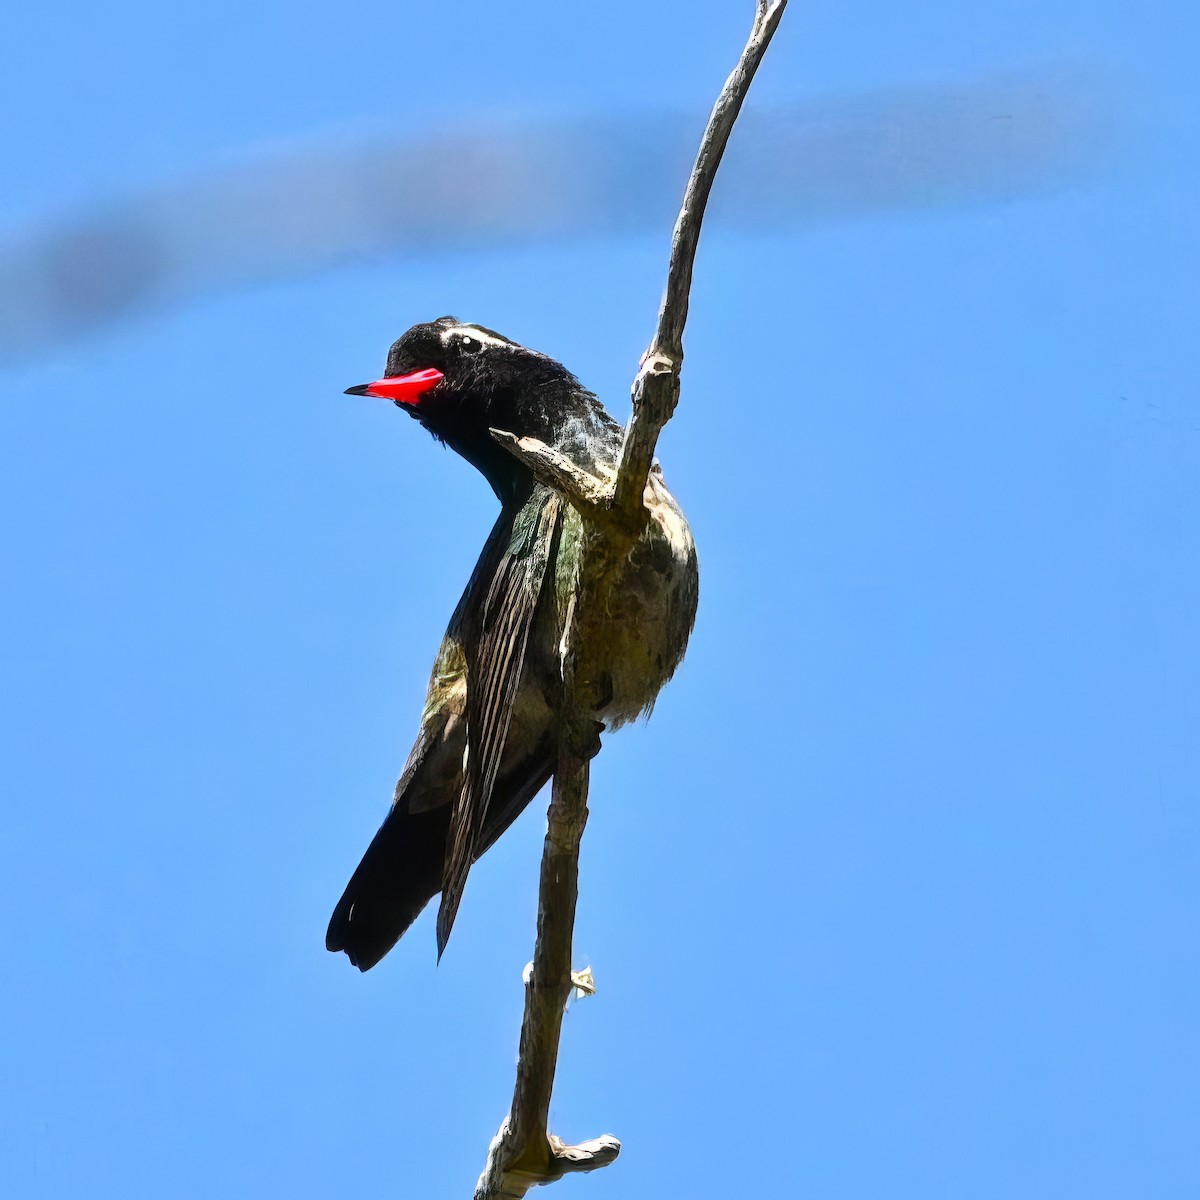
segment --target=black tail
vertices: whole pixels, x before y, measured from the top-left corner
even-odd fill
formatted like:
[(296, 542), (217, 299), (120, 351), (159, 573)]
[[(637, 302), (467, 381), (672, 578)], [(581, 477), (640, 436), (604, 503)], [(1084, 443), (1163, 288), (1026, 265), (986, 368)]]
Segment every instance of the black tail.
[(442, 886), (442, 873), (450, 812), (448, 805), (411, 815), (394, 806), (370, 844), (334, 911), (327, 931), (326, 946), (331, 951), (344, 951), (354, 965), (364, 972), (380, 962)]
[[(344, 951), (354, 965), (364, 972), (378, 963), (403, 935), (429, 901), (441, 890), (452, 805), (445, 804), (414, 814), (407, 813), (408, 794), (401, 795), (373, 839), (333, 912), (325, 943), (329, 951)], [(509, 826), (550, 778), (555, 754), (553, 735), (548, 734), (532, 755), (518, 763), (496, 788), (475, 857), (482, 855)]]

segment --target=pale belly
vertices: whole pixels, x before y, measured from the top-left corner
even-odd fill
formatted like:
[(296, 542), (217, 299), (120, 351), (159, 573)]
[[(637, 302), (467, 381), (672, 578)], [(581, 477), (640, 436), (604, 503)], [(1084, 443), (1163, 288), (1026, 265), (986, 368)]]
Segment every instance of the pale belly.
[(595, 715), (610, 730), (647, 713), (682, 659), (694, 621), (698, 597), (698, 570), (695, 546), (687, 521), (656, 470), (649, 478), (644, 499), (651, 518), (622, 571), (616, 573), (598, 606), (602, 617), (595, 632), (602, 644), (598, 662), (605, 677), (599, 681), (599, 693), (608, 698)]

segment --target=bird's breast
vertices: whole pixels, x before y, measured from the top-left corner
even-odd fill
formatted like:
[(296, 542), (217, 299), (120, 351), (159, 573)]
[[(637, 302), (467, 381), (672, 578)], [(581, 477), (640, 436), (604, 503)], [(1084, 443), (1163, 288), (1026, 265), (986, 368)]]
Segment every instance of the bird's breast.
[[(589, 624), (584, 635), (593, 641), (586, 656), (602, 678), (596, 680), (596, 691), (606, 699), (595, 716), (609, 728), (617, 727), (648, 711), (682, 660), (694, 621), (698, 598), (698, 569), (695, 545), (686, 518), (656, 469), (649, 478), (644, 499), (650, 517), (645, 530), (623, 563), (605, 574), (606, 585), (594, 605), (599, 618)], [(565, 545), (583, 545), (578, 515), (570, 509), (564, 534)], [(560, 585), (576, 586), (578, 578), (568, 579), (580, 565), (568, 555), (567, 571), (560, 573)]]

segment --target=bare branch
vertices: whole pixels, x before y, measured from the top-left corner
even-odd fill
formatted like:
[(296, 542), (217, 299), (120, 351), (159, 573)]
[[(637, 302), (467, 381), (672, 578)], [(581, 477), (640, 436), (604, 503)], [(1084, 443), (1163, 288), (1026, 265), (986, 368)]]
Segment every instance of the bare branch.
[(527, 466), (540, 481), (562, 493), (583, 517), (583, 541), (576, 591), (567, 620), (563, 671), (564, 699), (559, 749), (540, 875), (537, 941), (527, 984), (512, 1110), (489, 1148), (487, 1163), (476, 1187), (475, 1200), (520, 1200), (532, 1186), (608, 1164), (617, 1157), (621, 1144), (611, 1135), (570, 1147), (548, 1134), (547, 1120), (565, 1004), (571, 988), (571, 947), (577, 894), (579, 844), (587, 817), (589, 762), (596, 740), (595, 714), (602, 705), (597, 682), (604, 674), (595, 660), (604, 633), (606, 588), (631, 550), (645, 520), (643, 499), (659, 434), (672, 415), (678, 397), (683, 335), (696, 248), (708, 196), (730, 133), (752, 79), (785, 7), (786, 0), (759, 0), (752, 34), (710, 117), (674, 231), (667, 283), (655, 336), (644, 358), (633, 388), (633, 412), (612, 489), (545, 444), (493, 428), (492, 437)]
[(756, 16), (747, 45), (715, 105), (706, 128), (673, 233), (667, 280), (655, 333), (633, 387), (633, 415), (627, 428), (612, 506), (628, 515), (639, 511), (642, 495), (660, 432), (674, 412), (679, 393), (679, 376), (683, 360), (682, 338), (687, 315), (694, 262), (704, 213), (715, 176), (733, 127), (755, 73), (786, 7), (786, 0), (757, 0)]
[(488, 1160), (476, 1188), (475, 1200), (505, 1200), (523, 1196), (530, 1187), (560, 1178), (565, 1173), (593, 1170), (616, 1159), (621, 1143), (610, 1135), (572, 1147), (547, 1134), (547, 1119), (565, 1005), (572, 987), (571, 950), (578, 885), (578, 848), (587, 817), (588, 759), (575, 750), (576, 738), (564, 731), (556, 767), (541, 868), (537, 936), (534, 960), (528, 973), (515, 1089), (511, 1112), (489, 1149)]
[(538, 481), (559, 492), (584, 516), (603, 523), (611, 482), (602, 481), (581, 468), (571, 459), (556, 449), (532, 437), (520, 437), (508, 431), (494, 428), (488, 430), (493, 439), (528, 468)]

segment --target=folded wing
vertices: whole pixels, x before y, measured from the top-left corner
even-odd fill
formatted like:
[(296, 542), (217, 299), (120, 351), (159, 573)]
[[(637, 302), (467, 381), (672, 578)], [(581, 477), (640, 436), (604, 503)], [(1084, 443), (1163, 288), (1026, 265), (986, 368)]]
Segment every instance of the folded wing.
[(530, 634), (548, 582), (553, 579), (562, 515), (562, 500), (548, 489), (536, 484), (525, 504), (516, 512), (508, 539), (497, 539), (498, 557), (485, 556), (478, 566), (484, 573), (473, 581), (484, 593), (481, 603), (464, 608), (463, 642), (467, 669), (467, 744), (463, 783), (450, 820), (437, 925), (438, 954), (443, 952), (453, 926), (471, 864), (483, 849), (481, 842), (526, 659)]

